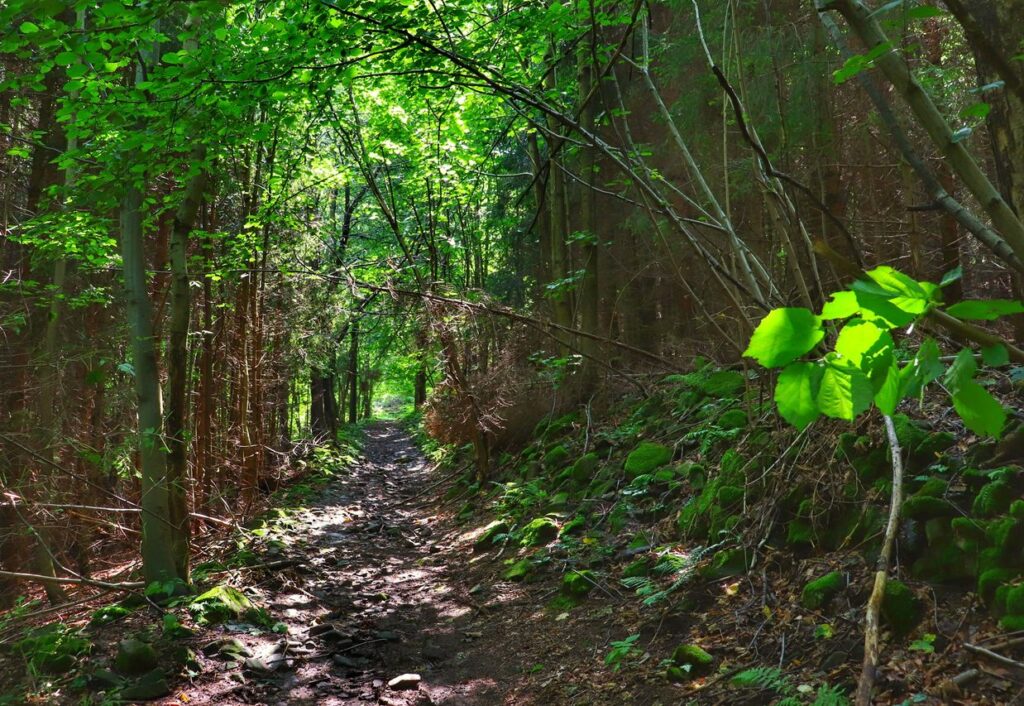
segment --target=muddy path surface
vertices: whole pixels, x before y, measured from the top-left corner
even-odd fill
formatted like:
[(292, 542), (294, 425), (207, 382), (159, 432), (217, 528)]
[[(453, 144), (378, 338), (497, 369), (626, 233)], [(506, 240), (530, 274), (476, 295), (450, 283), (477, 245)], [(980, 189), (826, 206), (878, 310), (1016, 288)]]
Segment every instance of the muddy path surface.
[(215, 654), (219, 640), (206, 644), (202, 674), (190, 685), (177, 685), (194, 702), (226, 704), (499, 704), (505, 701), (511, 676), (520, 668), (514, 645), (501, 640), (484, 644), (484, 631), (492, 632), (457, 567), (465, 554), (427, 490), (436, 480), (429, 464), (407, 435), (396, 425), (380, 424), (368, 428), (363, 462), (321, 491), (318, 498), (297, 514), (290, 529), (295, 540), (274, 563), (283, 567), (267, 574), (256, 585), (257, 598), (289, 631), (283, 636), (265, 632), (257, 635), (227, 627), (221, 640), (236, 639), (251, 657), (244, 663)]

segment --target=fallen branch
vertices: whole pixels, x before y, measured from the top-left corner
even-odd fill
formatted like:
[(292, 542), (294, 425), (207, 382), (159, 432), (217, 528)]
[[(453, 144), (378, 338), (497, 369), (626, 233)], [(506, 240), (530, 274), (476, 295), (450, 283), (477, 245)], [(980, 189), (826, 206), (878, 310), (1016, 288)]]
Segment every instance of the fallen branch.
[(879, 629), (881, 608), (885, 593), (888, 573), (898, 528), (902, 498), (903, 467), (899, 442), (891, 416), (885, 415), (884, 420), (890, 447), (892, 463), (892, 486), (889, 515), (881, 551), (876, 566), (873, 589), (867, 605), (865, 616), (865, 625), (864, 660), (856, 694), (856, 706), (872, 706), (871, 693), (876, 679), (879, 654)]
[(964, 643), (964, 648), (969, 651), (992, 660), (1006, 666), (1019, 670), (1024, 671), (1024, 663), (1004, 656), (988, 649), (968, 643)]
[(146, 586), (144, 582), (111, 583), (90, 579), (84, 577), (74, 578), (70, 577), (48, 576), (37, 574), (18, 572), (0, 571), (0, 576), (43, 582), (53, 582), (72, 585), (87, 585), (112, 590), (131, 592)]

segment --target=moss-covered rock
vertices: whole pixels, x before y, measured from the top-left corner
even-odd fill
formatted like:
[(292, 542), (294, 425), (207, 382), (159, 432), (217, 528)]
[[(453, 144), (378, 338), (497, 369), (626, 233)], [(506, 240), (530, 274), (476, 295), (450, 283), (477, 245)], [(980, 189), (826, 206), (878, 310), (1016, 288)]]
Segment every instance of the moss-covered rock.
[(1006, 595), (1006, 602), (1005, 606), (1007, 615), (1024, 615), (1024, 585), (1019, 585), (1010, 588)]
[(592, 571), (584, 569), (585, 570), (571, 571), (563, 576), (561, 589), (564, 594), (576, 598), (581, 598), (587, 595), (596, 585), (595, 576)]
[(556, 522), (547, 517), (540, 517), (533, 520), (522, 528), (521, 533), (521, 542), (522, 546), (541, 546), (549, 543), (555, 539), (559, 533), (559, 528)]
[(123, 687), (117, 693), (119, 702), (138, 702), (155, 700), (170, 694), (170, 689), (163, 670), (156, 668), (144, 674), (133, 683)]
[(707, 396), (719, 398), (735, 398), (744, 387), (745, 382), (742, 372), (730, 370), (720, 370), (711, 373), (696, 382), (696, 386)]
[(925, 495), (916, 495), (907, 499), (903, 504), (902, 513), (906, 518), (919, 521), (925, 521), (937, 518), (951, 517), (957, 514), (956, 508), (944, 498)]
[(698, 490), (704, 487), (707, 479), (707, 475), (706, 470), (703, 464), (688, 459), (675, 468), (677, 475), (688, 481), (693, 488)]
[(839, 571), (833, 571), (817, 579), (810, 581), (805, 585), (801, 595), (801, 604), (809, 610), (818, 610), (826, 605), (845, 587), (846, 583), (844, 576)]
[(716, 553), (710, 563), (698, 571), (699, 575), (706, 580), (718, 580), (731, 577), (744, 575), (749, 569), (752, 558), (742, 547), (722, 550)]
[(810, 521), (802, 518), (796, 518), (787, 523), (787, 533), (786, 540), (787, 544), (794, 546), (809, 546), (813, 544), (814, 538), (814, 531)]
[(577, 515), (561, 526), (559, 537), (577, 534), (581, 532), (585, 529), (587, 522), (587, 517), (583, 515)]
[(999, 587), (1015, 578), (1017, 574), (1015, 571), (1003, 568), (994, 568), (983, 572), (978, 576), (977, 591), (979, 596), (987, 605), (991, 605), (995, 597), (995, 594)]
[(534, 428), (534, 436), (542, 441), (549, 441), (554, 438), (565, 433), (570, 429), (577, 418), (577, 413), (569, 413), (556, 418), (546, 417), (541, 420)]
[(488, 524), (474, 542), (474, 549), (480, 551), (491, 547), (498, 536), (508, 534), (510, 528), (507, 522), (501, 520), (497, 520)]
[(522, 559), (513, 563), (507, 568), (503, 574), (505, 580), (518, 582), (524, 580), (530, 576), (534, 569), (534, 565), (527, 559)]
[(986, 536), (994, 547), (1007, 556), (1019, 553), (1024, 546), (1024, 522), (1013, 517), (1006, 516), (990, 521), (986, 528)]
[(930, 544), (924, 554), (912, 566), (911, 572), (915, 577), (935, 583), (956, 583), (974, 580), (977, 570), (976, 557), (966, 552), (952, 542), (940, 542), (935, 544)]
[(973, 503), (972, 512), (976, 517), (987, 518), (1006, 512), (1013, 500), (1013, 491), (1009, 482), (1000, 479), (988, 483), (981, 488)]
[(988, 606), (991, 614), (996, 617), (1000, 617), (1006, 613), (1006, 609), (1007, 597), (1010, 591), (1014, 587), (1009, 584), (1002, 584), (996, 588), (993, 599)]
[(569, 493), (563, 491), (553, 494), (548, 501), (548, 508), (552, 511), (560, 511), (565, 508), (569, 501)]
[(622, 570), (622, 578), (629, 578), (645, 576), (649, 575), (653, 567), (654, 563), (649, 557), (641, 557), (633, 561)]
[(586, 491), (587, 497), (597, 499), (607, 494), (617, 485), (613, 479), (595, 479), (588, 487)]
[(570, 457), (570, 453), (564, 445), (558, 444), (548, 450), (543, 459), (543, 465), (547, 470), (552, 471), (561, 468), (566, 465)]
[(1009, 514), (1013, 517), (1019, 519), (1024, 519), (1024, 499), (1017, 499), (1012, 502), (1009, 509)]
[(673, 453), (669, 447), (659, 444), (645, 441), (638, 445), (627, 457), (624, 468), (628, 476), (632, 478), (642, 474), (647, 474), (667, 464), (671, 461)]
[(238, 590), (230, 586), (219, 585), (210, 589), (193, 600), (190, 605), (190, 610), (200, 624), (214, 624), (232, 620), (237, 620), (254, 616), (256, 609), (248, 598)]
[(716, 499), (720, 506), (727, 507), (740, 503), (743, 499), (745, 494), (744, 488), (730, 485), (726, 485), (719, 488)]
[(722, 413), (715, 422), (716, 426), (728, 430), (745, 428), (748, 424), (748, 417), (744, 410), (737, 408), (732, 408)]
[(911, 419), (905, 415), (897, 414), (892, 417), (902, 447), (906, 454), (906, 462), (909, 470), (923, 469), (936, 461), (939, 455), (955, 445), (955, 436), (949, 432), (930, 432), (923, 422)]
[(919, 623), (923, 616), (923, 612), (920, 601), (910, 588), (900, 581), (889, 580), (886, 584), (881, 610), (882, 618), (895, 634), (902, 636), (909, 634)]
[(734, 449), (730, 448), (723, 454), (719, 463), (720, 475), (725, 481), (734, 483), (743, 479), (743, 473), (749, 463), (744, 456)]
[(999, 626), (1004, 630), (1008, 632), (1013, 632), (1024, 631), (1024, 615), (1004, 615), (999, 622)]
[(594, 476), (597, 470), (599, 463), (599, 457), (597, 453), (589, 452), (575, 461), (571, 468), (571, 478), (577, 482), (582, 483), (590, 481)]
[(939, 498), (945, 496), (948, 489), (948, 483), (945, 479), (933, 476), (929, 478), (924, 483), (913, 495), (917, 497), (926, 497)]
[(962, 542), (966, 543), (969, 542), (976, 545), (987, 540), (985, 527), (974, 519), (963, 517), (952, 518), (951, 527), (955, 537)]
[(713, 670), (714, 659), (712, 655), (698, 645), (692, 644), (681, 644), (672, 653), (671, 660), (675, 666), (682, 668), (687, 672), (690, 677), (704, 675), (709, 673)]
[(155, 650), (151, 644), (134, 638), (129, 638), (119, 642), (114, 664), (117, 671), (126, 675), (138, 675), (147, 673), (158, 666), (158, 658)]

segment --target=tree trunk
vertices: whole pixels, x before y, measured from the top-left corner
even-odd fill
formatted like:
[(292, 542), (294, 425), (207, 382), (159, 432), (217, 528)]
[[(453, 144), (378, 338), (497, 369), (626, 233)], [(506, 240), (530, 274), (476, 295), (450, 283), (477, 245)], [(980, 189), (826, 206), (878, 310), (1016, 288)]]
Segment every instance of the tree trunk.
[(138, 404), (139, 454), (141, 466), (141, 507), (142, 537), (141, 548), (144, 580), (148, 583), (188, 578), (179, 574), (174, 552), (177, 545), (170, 507), (170, 494), (167, 476), (167, 458), (162, 437), (163, 421), (159, 375), (156, 362), (156, 350), (152, 327), (152, 307), (147, 290), (142, 225), (142, 190), (131, 184), (123, 196), (120, 209), (122, 261), (128, 320), (131, 331), (135, 386)]

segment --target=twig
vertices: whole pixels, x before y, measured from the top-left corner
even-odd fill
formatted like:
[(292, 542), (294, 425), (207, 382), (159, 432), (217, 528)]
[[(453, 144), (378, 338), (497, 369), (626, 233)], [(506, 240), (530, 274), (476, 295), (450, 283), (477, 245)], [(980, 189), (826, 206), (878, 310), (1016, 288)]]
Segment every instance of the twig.
[(855, 699), (856, 706), (871, 706), (871, 694), (876, 678), (879, 653), (879, 642), (878, 638), (881, 606), (883, 602), (889, 569), (899, 522), (902, 499), (903, 467), (900, 447), (894, 424), (890, 416), (884, 415), (884, 421), (890, 446), (892, 465), (892, 486), (889, 515), (881, 551), (877, 562), (873, 589), (869, 599), (865, 615), (865, 639), (864, 659)]
[(980, 646), (968, 643), (964, 643), (964, 648), (971, 652), (988, 658), (1003, 665), (1024, 671), (1024, 663), (1004, 656)]
[(130, 592), (146, 586), (144, 582), (111, 583), (90, 579), (84, 577), (78, 578), (47, 576), (37, 574), (18, 572), (0, 571), (0, 576), (44, 582), (59, 583), (75, 585), (86, 585), (113, 590)]

